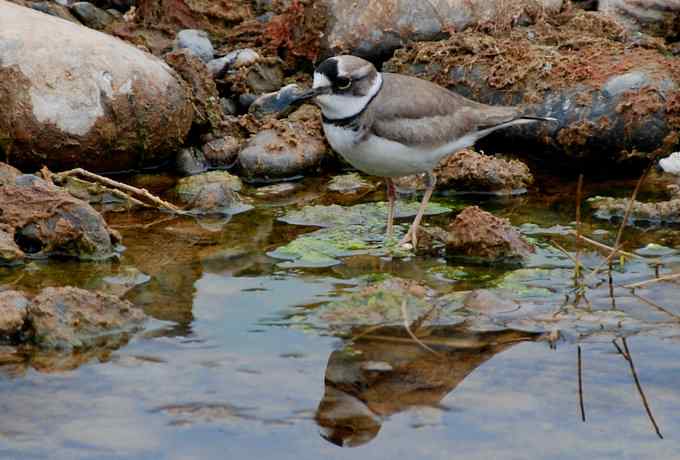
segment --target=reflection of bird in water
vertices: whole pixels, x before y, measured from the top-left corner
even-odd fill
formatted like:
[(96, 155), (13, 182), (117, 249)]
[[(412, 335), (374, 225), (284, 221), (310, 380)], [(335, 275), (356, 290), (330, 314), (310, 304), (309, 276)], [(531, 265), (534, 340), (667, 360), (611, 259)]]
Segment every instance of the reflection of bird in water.
[(325, 374), (325, 392), (317, 410), (315, 418), (323, 437), (331, 443), (344, 447), (354, 447), (368, 443), (378, 435), (384, 417), (415, 407), (438, 407), (443, 398), (478, 367), (498, 353), (522, 341), (533, 340), (537, 335), (511, 331), (483, 333), (474, 333), (450, 327), (433, 328), (427, 342), (438, 351), (437, 355), (426, 350), (407, 336), (402, 328), (384, 328), (353, 342), (351, 348), (335, 351), (330, 355)]

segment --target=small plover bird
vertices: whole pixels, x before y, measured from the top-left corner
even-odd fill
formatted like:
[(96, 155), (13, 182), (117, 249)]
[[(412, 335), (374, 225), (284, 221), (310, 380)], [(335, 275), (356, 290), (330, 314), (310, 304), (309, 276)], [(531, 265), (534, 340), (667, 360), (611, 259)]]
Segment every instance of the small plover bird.
[(443, 158), (473, 145), (476, 141), (494, 131), (505, 127), (540, 121), (557, 121), (553, 119), (524, 115), (519, 108), (486, 105), (468, 99), (428, 81), (409, 76), (378, 71), (370, 62), (355, 56), (341, 55), (324, 60), (315, 70), (312, 89), (300, 94), (299, 101), (313, 99), (321, 109), (324, 133), (331, 147), (356, 169), (368, 174), (383, 177), (386, 181), (389, 206), (387, 225), (388, 239), (393, 232), (396, 191), (392, 178), (421, 173), (427, 174), (427, 188), (415, 219), (400, 244), (412, 243), (416, 247), (418, 228), (435, 185), (435, 178), (431, 172)]

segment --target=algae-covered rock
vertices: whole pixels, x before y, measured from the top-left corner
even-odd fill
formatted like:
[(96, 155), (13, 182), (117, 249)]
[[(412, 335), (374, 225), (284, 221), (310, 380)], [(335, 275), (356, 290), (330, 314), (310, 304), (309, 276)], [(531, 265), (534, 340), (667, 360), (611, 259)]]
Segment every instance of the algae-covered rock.
[[(387, 216), (387, 205), (383, 202), (378, 203), (367, 203), (346, 207), (335, 205), (323, 205), (309, 206), (289, 213), (278, 219), (289, 224), (322, 227), (322, 229), (315, 232), (302, 235), (286, 245), (268, 253), (270, 257), (286, 260), (281, 266), (288, 267), (328, 267), (342, 263), (341, 258), (361, 255), (403, 257), (410, 256), (411, 252), (397, 246), (397, 240), (405, 234), (406, 228), (401, 225), (395, 225), (395, 238), (389, 241), (385, 240), (385, 227)], [(398, 203), (396, 214), (398, 218), (415, 216), (419, 207), (419, 203)], [(431, 202), (425, 212), (430, 215), (449, 212), (451, 209)]]
[(194, 116), (191, 102), (180, 79), (163, 61), (108, 35), (2, 0), (0, 4), (0, 107), (0, 158), (8, 159), (15, 165), (39, 168), (45, 165), (54, 170), (76, 167), (105, 172), (120, 171), (158, 165), (170, 158), (184, 141)]
[(4, 341), (17, 337), (24, 325), (26, 317), (26, 309), (29, 303), (28, 299), (23, 293), (12, 290), (0, 291), (0, 341)]
[(144, 313), (129, 302), (107, 294), (96, 293), (72, 287), (47, 288), (34, 298), (27, 308), (27, 319), (30, 325), (31, 340), (42, 348), (65, 349), (79, 348), (97, 344), (103, 339), (108, 339), (112, 336), (130, 333), (138, 329), (146, 317)]
[(19, 247), (14, 240), (11, 234), (0, 229), (0, 265), (11, 265), (22, 261), (25, 256), (24, 252)]
[[(364, 203), (348, 207), (337, 205), (323, 205), (307, 206), (299, 210), (290, 212), (278, 219), (288, 224), (324, 227), (340, 227), (350, 225), (362, 225), (366, 227), (384, 227), (387, 219), (387, 203), (382, 202)], [(395, 218), (413, 217), (417, 214), (419, 203), (415, 202), (398, 202), (396, 205)], [(448, 207), (431, 202), (426, 207), (425, 215), (433, 215), (446, 213), (452, 210)]]
[(409, 319), (413, 321), (422, 316), (432, 309), (431, 300), (434, 292), (415, 281), (396, 278), (391, 278), (384, 281), (362, 287), (359, 291), (346, 296), (341, 299), (321, 306), (314, 313), (315, 317), (325, 325), (334, 329), (343, 328), (360, 325), (367, 326), (379, 324), (385, 326), (390, 325), (403, 324), (404, 320), (403, 308), (405, 308)]
[[(632, 206), (629, 216), (629, 220), (633, 222), (646, 222), (658, 224), (665, 223), (675, 223), (680, 222), (680, 197), (665, 201), (653, 202), (645, 202), (635, 201)], [(630, 199), (623, 198), (603, 197), (592, 197), (588, 201), (596, 217), (607, 220), (614, 219), (622, 219), (626, 213)]]
[(111, 257), (114, 252), (114, 245), (117, 238), (101, 216), (88, 203), (76, 198), (63, 189), (32, 175), (21, 175), (16, 178), (14, 184), (6, 184), (0, 187), (0, 229), (5, 229), (23, 252), (33, 257), (64, 256), (86, 259), (101, 259)]
[(181, 202), (185, 203), (192, 211), (199, 213), (215, 213), (234, 214), (250, 210), (252, 206), (244, 204), (237, 192), (241, 190), (243, 184), (239, 178), (224, 171), (212, 171), (207, 173), (186, 177), (180, 180), (174, 190)]
[(447, 252), (453, 256), (484, 263), (503, 262), (521, 262), (534, 252), (534, 248), (524, 240), (520, 233), (505, 219), (498, 218), (474, 205), (463, 210), (448, 226), (449, 236), (447, 243)]

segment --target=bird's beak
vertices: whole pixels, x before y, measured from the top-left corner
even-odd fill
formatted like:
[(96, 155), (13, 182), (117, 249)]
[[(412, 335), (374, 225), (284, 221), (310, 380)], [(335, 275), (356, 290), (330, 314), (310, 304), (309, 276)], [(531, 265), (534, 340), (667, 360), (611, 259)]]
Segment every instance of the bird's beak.
[(320, 95), (327, 94), (331, 92), (331, 86), (322, 86), (320, 87), (312, 88), (308, 90), (304, 91), (296, 96), (292, 103), (301, 103), (314, 98)]

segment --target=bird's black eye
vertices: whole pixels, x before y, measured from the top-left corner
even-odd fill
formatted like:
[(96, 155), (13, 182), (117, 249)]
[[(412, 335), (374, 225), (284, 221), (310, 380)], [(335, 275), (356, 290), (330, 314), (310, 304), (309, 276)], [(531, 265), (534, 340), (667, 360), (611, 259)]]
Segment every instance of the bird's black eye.
[(349, 89), (352, 83), (352, 79), (345, 77), (338, 77), (336, 80), (336, 85), (338, 89), (343, 90)]

